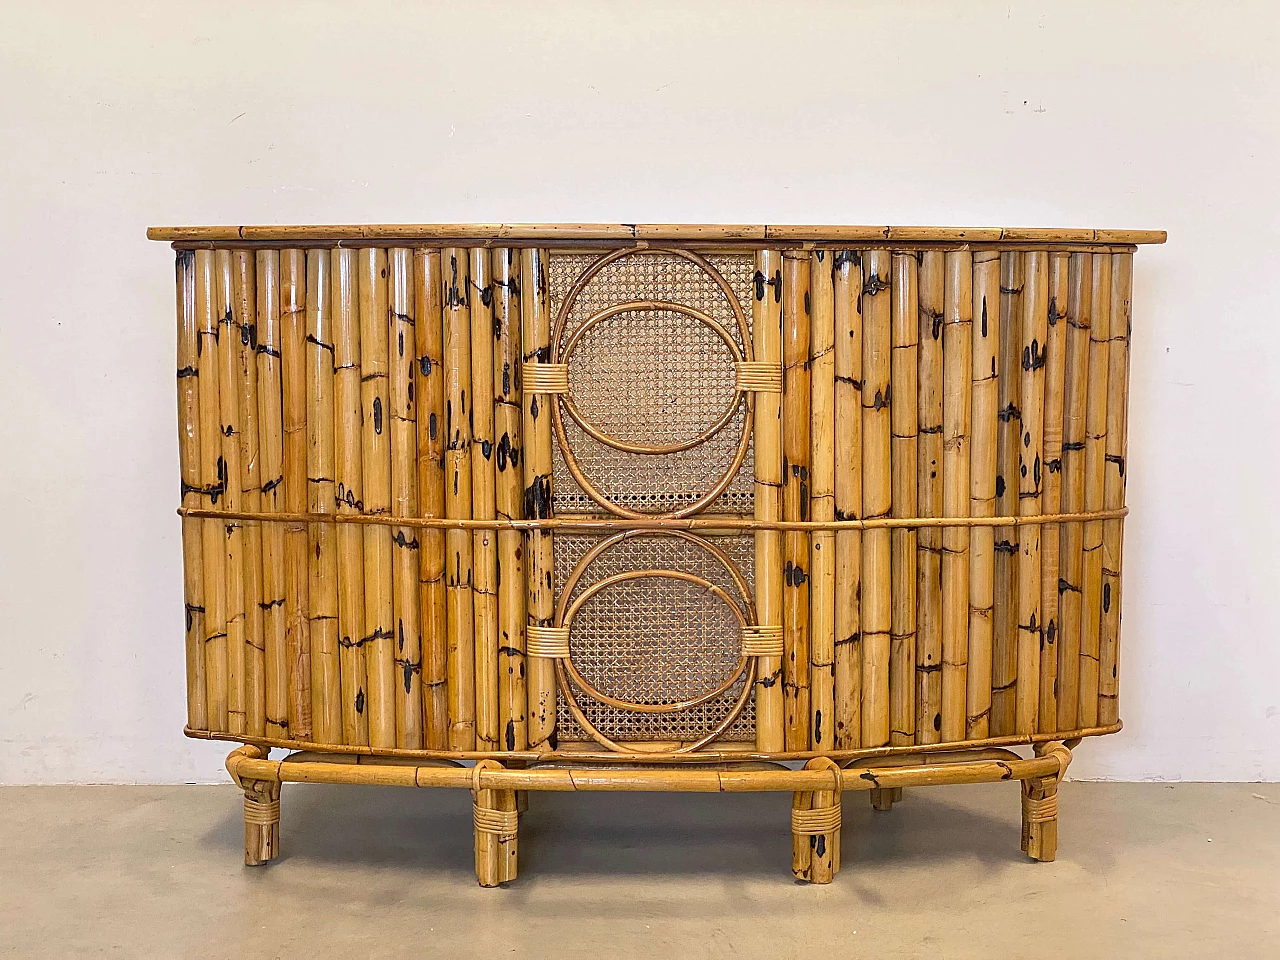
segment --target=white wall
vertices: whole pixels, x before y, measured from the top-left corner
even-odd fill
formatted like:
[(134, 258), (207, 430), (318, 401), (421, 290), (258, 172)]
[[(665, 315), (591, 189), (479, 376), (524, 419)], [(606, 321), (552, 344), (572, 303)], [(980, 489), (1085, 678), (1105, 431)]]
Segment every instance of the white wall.
[(1280, 17), (1270, 3), (804, 2), (490, 3), (41, 3), (6, 4), (0, 30), (0, 782), (209, 780), (219, 778), (224, 746), (184, 741), (171, 251), (142, 237), (147, 224), (483, 221), (679, 221), (1156, 227), (1169, 230), (1168, 246), (1143, 249), (1136, 260), (1132, 414), (1122, 668), (1123, 733), (1080, 750), (1076, 776), (1248, 780), (1280, 778), (1277, 513), (1280, 172)]

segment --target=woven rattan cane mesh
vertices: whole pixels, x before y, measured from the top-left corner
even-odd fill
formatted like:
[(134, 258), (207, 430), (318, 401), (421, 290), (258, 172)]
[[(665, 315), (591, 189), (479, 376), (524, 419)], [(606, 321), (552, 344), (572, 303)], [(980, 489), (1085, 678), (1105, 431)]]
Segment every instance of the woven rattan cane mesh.
[[(691, 441), (713, 424), (734, 398), (733, 356), (720, 338), (698, 319), (669, 311), (639, 311), (620, 314), (597, 324), (581, 336), (569, 359), (570, 393), (586, 421), (620, 441), (649, 447)], [(568, 442), (585, 475), (610, 501), (631, 509), (651, 513), (670, 512), (692, 502), (711, 488), (731, 464), (747, 412), (742, 403), (732, 418), (714, 437), (686, 451), (657, 455), (623, 452), (590, 438), (568, 415), (564, 419)], [(566, 340), (592, 314), (623, 302), (648, 299), (675, 302), (700, 310), (721, 323), (742, 350), (734, 313), (723, 291), (697, 264), (670, 254), (638, 252), (610, 263), (587, 283), (575, 302), (566, 327)], [(550, 285), (553, 310), (557, 316), (569, 290), (599, 255), (563, 254), (550, 258)], [(735, 292), (749, 322), (754, 261), (751, 256), (727, 255), (706, 258)], [(573, 479), (557, 446), (554, 465), (554, 507), (559, 512), (594, 512), (599, 510)], [(753, 506), (751, 452), (712, 510), (749, 513)]]
[[(691, 699), (719, 685), (733, 672), (740, 655), (739, 623), (722, 600), (686, 582), (644, 578), (605, 589), (585, 602), (571, 626), (570, 647), (574, 663), (585, 679), (604, 694), (633, 702), (657, 704)], [(671, 537), (643, 537), (617, 543), (594, 560), (576, 586), (575, 596), (589, 585), (615, 573), (643, 569), (679, 570), (700, 576), (738, 598), (738, 589), (721, 564), (697, 544)], [(676, 714), (643, 714), (620, 710), (596, 702), (579, 691), (574, 692), (588, 719), (605, 735), (616, 740), (696, 740), (724, 719), (741, 690), (741, 680), (720, 698)], [(594, 535), (555, 534), (556, 596), (581, 558), (600, 539)], [(749, 585), (753, 581), (753, 538), (749, 536), (706, 538), (725, 552)], [(750, 700), (723, 740), (751, 740), (754, 736), (754, 703)], [(557, 721), (561, 740), (588, 740), (561, 698)]]

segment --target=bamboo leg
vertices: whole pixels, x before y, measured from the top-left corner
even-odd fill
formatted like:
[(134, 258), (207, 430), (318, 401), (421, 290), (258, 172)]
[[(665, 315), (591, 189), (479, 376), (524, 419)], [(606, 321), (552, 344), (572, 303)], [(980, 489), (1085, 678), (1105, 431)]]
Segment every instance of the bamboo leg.
[[(470, 355), (472, 516), (477, 519), (493, 519), (496, 515), (494, 345), (493, 289), (490, 264), (490, 250), (474, 247), (469, 252)], [(473, 608), (475, 695), (475, 741), (477, 750), (498, 750), (500, 727), (498, 665), (499, 637), (497, 532), (493, 530), (476, 530), (473, 534)]]
[[(854, 249), (833, 252), (835, 420), (835, 517), (842, 520), (859, 519), (862, 513), (862, 372), (861, 259)], [(835, 748), (855, 749), (861, 746), (862, 650), (860, 614), (862, 534), (857, 530), (841, 530), (836, 533), (835, 642)], [(760, 463), (760, 423), (756, 429), (756, 464)], [(760, 418), (761, 400), (757, 399), (757, 414)]]
[[(943, 512), (948, 516), (966, 516), (971, 499), (970, 454), (973, 332), (972, 327), (973, 289), (973, 255), (968, 251), (947, 252), (944, 264), (943, 385)], [(966, 728), (967, 680), (969, 648), (968, 635), (970, 604), (969, 567), (970, 527), (945, 527), (942, 533), (942, 641), (943, 647), (941, 740), (946, 743), (964, 739)]]
[[(434, 249), (415, 249), (414, 254), (416, 325), (415, 399), (419, 410), (418, 453), (419, 510), (422, 517), (445, 517), (445, 416), (443, 322), (440, 252)], [(445, 535), (442, 530), (420, 530), (419, 571), (421, 631), (423, 650), (423, 720), (425, 745), (430, 749), (449, 749), (448, 693), (447, 608), (445, 581)]]
[[(283, 450), (283, 399), (281, 355), (282, 343), (280, 304), (280, 256), (278, 250), (258, 250), (256, 256), (258, 346), (257, 355), (259, 447), (261, 459), (260, 478), (260, 503), (264, 513), (285, 512)], [(288, 676), (285, 611), (285, 528), (281, 523), (266, 523), (262, 525), (263, 615), (265, 707), (266, 736), (277, 739), (290, 738)]]
[(1050, 742), (1036, 745), (1035, 753), (1039, 756), (1056, 755), (1061, 763), (1058, 775), (1048, 777), (1022, 780), (1022, 832), (1021, 847), (1031, 859), (1048, 863), (1055, 859), (1057, 844), (1058, 789), (1071, 759), (1071, 751), (1062, 743)]
[[(758, 519), (775, 521), (782, 518), (782, 493), (784, 469), (782, 436), (783, 394), (761, 392), (756, 395), (754, 418), (755, 515)], [(782, 363), (781, 304), (783, 289), (781, 255), (775, 250), (761, 250), (757, 252), (753, 304), (754, 357), (760, 362)], [(785, 735), (782, 682), (783, 670), (781, 657), (759, 657), (755, 685), (757, 749), (766, 753), (784, 749)], [(783, 589), (782, 533), (775, 531), (756, 531), (755, 536), (755, 588), (758, 619), (761, 625), (780, 626), (783, 622)]]
[[(522, 400), (524, 437), (524, 510), (526, 518), (547, 519), (552, 518), (552, 434), (549, 404), (557, 402), (553, 395), (524, 392)], [(533, 248), (522, 251), (520, 283), (524, 362), (552, 362), (551, 324), (547, 267), (548, 251)], [(556, 691), (554, 660), (542, 657), (527, 657), (528, 714), (527, 719), (529, 749), (543, 751), (555, 749)], [(528, 621), (530, 625), (550, 626), (554, 618), (554, 537), (550, 531), (529, 532), (526, 542), (525, 581), (528, 591)]]
[[(1023, 278), (1023, 254), (1005, 251), (1001, 256), (1000, 342), (998, 347), (999, 419), (997, 434), (996, 513), (1000, 516), (1017, 515), (1019, 491), (1018, 475), (1021, 428), (1021, 378), (1022, 338), (1021, 305)], [(1018, 565), (1020, 527), (1001, 527), (995, 533), (991, 736), (1002, 736), (1015, 733), (1018, 633)]]
[[(1063, 252), (1050, 253), (1049, 265), (1043, 437), (1044, 460), (1042, 511), (1049, 514), (1062, 512), (1062, 452), (1065, 375), (1066, 314), (1070, 254)], [(1058, 580), (1060, 572), (1061, 524), (1044, 524), (1041, 536), (1041, 613), (1043, 623), (1039, 689), (1038, 728), (1042, 733), (1057, 730), (1057, 643), (1060, 631)]]
[[(444, 303), (445, 359), (446, 513), (450, 518), (467, 519), (472, 517), (471, 420), (471, 342), (469, 256), (464, 248), (446, 248), (442, 254), (442, 283)], [(448, 626), (447, 633), (450, 749), (475, 750), (476, 691), (473, 580), (473, 535), (469, 530), (446, 531), (446, 587)]]
[[(417, 405), (414, 377), (417, 315), (415, 271), (411, 249), (398, 248), (388, 251), (388, 296), (390, 335), (389, 356), (389, 382), (391, 453), (391, 509), (394, 517), (418, 517), (417, 436)], [(402, 526), (393, 531), (394, 590), (397, 747), (419, 749), (423, 746), (423, 693), (421, 687), (423, 664), (420, 611), (420, 567), (418, 530)]]
[(280, 852), (279, 812), (280, 802), (280, 783), (271, 781), (245, 780), (240, 783), (244, 791), (245, 863), (248, 867), (262, 865), (277, 858)]
[(879, 812), (887, 812), (891, 810), (895, 802), (902, 800), (902, 788), (873, 788), (868, 792), (871, 805), (873, 809)]
[[(199, 331), (196, 313), (196, 260), (194, 251), (177, 251), (176, 262), (176, 285), (178, 322), (177, 351), (178, 435), (181, 472), (182, 506), (188, 509), (203, 508), (206, 497), (200, 475), (200, 418), (198, 348)], [(202, 520), (184, 517), (181, 522), (182, 535), (186, 626), (185, 640), (187, 695), (187, 725), (194, 730), (208, 730), (206, 684), (204, 591), (202, 565)]]
[[(978, 517), (993, 517), (996, 511), (997, 441), (999, 398), (998, 346), (1000, 342), (1000, 259), (997, 251), (981, 251), (973, 256), (973, 288), (970, 504), (970, 515)], [(993, 527), (975, 527), (970, 530), (969, 636), (965, 739), (984, 739), (989, 735), (992, 694), (992, 672), (995, 534)]]
[[(341, 248), (331, 251), (331, 305), (333, 314), (335, 474), (334, 495), (337, 513), (352, 515), (363, 512), (362, 409), (360, 330), (357, 302), (358, 271), (355, 251)], [(364, 595), (364, 533), (356, 524), (339, 524), (336, 533), (339, 567), (339, 641), (342, 731), (344, 744), (369, 745), (366, 649), (362, 641), (365, 628)]]
[[(307, 513), (307, 429), (306, 346), (306, 255), (300, 248), (281, 251), (280, 268), (281, 364), (282, 379), (284, 507), (289, 514)], [(309, 597), (308, 524), (291, 522), (285, 525), (285, 636), (290, 736), (309, 740), (313, 735), (311, 690)]]
[[(922, 254), (918, 274), (918, 435), (917, 462), (918, 514), (923, 517), (943, 517), (943, 382), (944, 252), (930, 249)], [(926, 527), (917, 532), (917, 559), (916, 742), (923, 744), (939, 743), (942, 721), (942, 583), (941, 579), (942, 529)]]
[[(810, 358), (811, 392), (810, 517), (817, 522), (835, 520), (834, 336), (833, 255), (830, 251), (814, 251), (810, 266)], [(835, 741), (835, 638), (836, 534), (830, 530), (812, 533), (809, 564), (811, 577), (809, 675), (810, 697), (810, 749), (821, 752), (832, 748)]]
[[(334, 320), (331, 305), (330, 255), (317, 249), (307, 256), (306, 343), (307, 416), (307, 495), (309, 512), (328, 515), (336, 511), (336, 425)], [(321, 743), (338, 743), (343, 735), (339, 656), (340, 636), (338, 582), (338, 531), (333, 523), (311, 523), (308, 532), (309, 581), (308, 588), (313, 735)]]
[[(863, 425), (862, 513), (864, 520), (890, 516), (892, 509), (891, 450), (891, 351), (892, 347), (891, 258), (888, 250), (870, 250), (863, 255), (863, 379), (862, 391)], [(863, 531), (861, 613), (863, 658), (862, 673), (862, 738), (864, 747), (885, 746), (890, 740), (889, 677), (892, 571), (890, 530), (876, 528)]]
[[(1062, 510), (1068, 513), (1084, 511), (1085, 439), (1088, 393), (1092, 254), (1077, 253), (1070, 256), (1066, 325), (1062, 462)], [(1058, 729), (1073, 729), (1076, 725), (1079, 707), (1080, 645), (1083, 523), (1072, 522), (1061, 524), (1060, 547), (1058, 658)]]
[[(363, 429), (362, 434), (364, 513), (385, 516), (391, 512), (391, 481), (388, 366), (389, 357), (388, 262), (385, 249), (367, 248), (358, 251), (359, 303)], [(381, 524), (364, 526), (364, 631), (360, 641), (366, 648), (370, 745), (377, 747), (395, 747), (397, 735), (396, 708), (393, 536), (391, 528)]]
[[(804, 521), (809, 519), (810, 414), (810, 266), (808, 253), (783, 253), (782, 343), (784, 372), (783, 405), (783, 441), (784, 463), (783, 518), (789, 521)], [(809, 681), (809, 538), (805, 532), (787, 531), (783, 538), (784, 575), (783, 608), (784, 641), (783, 684), (785, 719), (785, 747), (789, 750), (806, 750), (809, 745), (810, 692)]]
[[(1018, 514), (1024, 516), (1040, 515), (1042, 502), (1044, 400), (1048, 294), (1048, 257), (1044, 251), (1029, 251), (1024, 256), (1024, 290), (1021, 298), (1022, 328), (1021, 438), (1019, 446)], [(1037, 729), (1042, 631), (1040, 526), (1028, 524), (1020, 528), (1017, 581), (1019, 589), (1015, 719), (1016, 733), (1032, 733)]]
[[(518, 822), (516, 792), (507, 790), (473, 789), (473, 818), (475, 834), (475, 862), (478, 881), (482, 887), (494, 887), (515, 879), (517, 875), (518, 845)], [(493, 760), (485, 759), (477, 762), (475, 770), (501, 770), (503, 765)]]
[[(1129, 363), (1129, 344), (1131, 332), (1131, 308), (1132, 254), (1112, 254), (1106, 458), (1104, 493), (1104, 506), (1109, 510), (1124, 507)], [(1102, 569), (1103, 581), (1101, 603), (1102, 614), (1099, 674), (1099, 724), (1118, 723), (1118, 677), (1123, 519), (1104, 520)]]
[[(491, 259), (494, 290), (494, 332), (493, 365), (495, 437), (494, 467), (496, 475), (496, 516), (505, 519), (523, 519), (523, 458), (520, 365), (521, 361), (520, 250), (508, 248), (492, 250)], [(498, 531), (498, 655), (500, 748), (510, 751), (527, 749), (526, 625), (527, 619), (521, 533), (517, 531)], [(527, 800), (526, 791), (517, 796), (519, 810)]]
[(810, 760), (805, 766), (805, 770), (830, 770), (833, 775), (833, 789), (794, 792), (792, 812), (793, 858), (792, 873), (798, 879), (819, 884), (831, 883), (840, 868), (841, 824), (841, 807), (840, 774), (838, 765), (828, 758), (819, 757)]
[[(1084, 462), (1084, 509), (1089, 512), (1102, 510), (1105, 503), (1105, 459), (1107, 447), (1109, 365), (1110, 353), (1111, 257), (1097, 254), (1093, 259), (1090, 297), (1092, 317), (1089, 348), (1089, 394), (1086, 421)], [(1103, 521), (1091, 520), (1084, 523), (1082, 555), (1079, 703), (1077, 721), (1080, 727), (1096, 725), (1098, 716), (1099, 670), (1103, 575)]]
[[(893, 256), (891, 383), (891, 426), (892, 516), (915, 517), (918, 512), (918, 317), (917, 260), (913, 253), (898, 253)], [(892, 598), (889, 675), (890, 697), (890, 744), (911, 745), (916, 739), (916, 652), (917, 531), (910, 529), (892, 530)]]

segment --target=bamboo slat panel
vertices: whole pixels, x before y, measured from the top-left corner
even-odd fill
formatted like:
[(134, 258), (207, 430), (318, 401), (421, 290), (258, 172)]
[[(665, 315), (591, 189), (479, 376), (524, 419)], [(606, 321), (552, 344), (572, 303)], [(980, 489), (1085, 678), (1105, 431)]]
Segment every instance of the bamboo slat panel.
[[(684, 316), (710, 338), (673, 344), (683, 369), (708, 379), (736, 377), (728, 424), (747, 430), (742, 472), (754, 486), (753, 504), (729, 476), (728, 496), (671, 521), (594, 511), (553, 517), (552, 479), (558, 451), (552, 414), (593, 369), (558, 336), (548, 270), (593, 259), (494, 234), (457, 233), (444, 248), (406, 234), (348, 247), (301, 235), (279, 248), (213, 242), (177, 253), (178, 394), (189, 730), (196, 734), (400, 756), (559, 756), (582, 731), (565, 716), (557, 662), (606, 648), (557, 623), (558, 584), (593, 543), (624, 532), (717, 545), (747, 584), (741, 593), (745, 674), (723, 705), (696, 715), (725, 719), (702, 747), (697, 725), (634, 727), (688, 730), (689, 740), (624, 740), (609, 749), (650, 751), (655, 760), (726, 748), (793, 758), (1009, 742), (1115, 729), (1118, 722), (1119, 625), (1133, 251), (1090, 236), (1064, 240), (1029, 232), (1007, 241), (883, 235), (839, 247), (839, 232), (799, 247), (784, 230), (775, 246), (719, 246), (704, 260), (696, 232), (627, 255), (653, 258), (644, 291), (626, 288), (636, 270), (602, 274), (591, 303), (632, 300), (634, 315)], [(639, 690), (690, 685), (710, 654), (648, 660), (626, 641), (606, 668), (646, 676)], [(666, 587), (635, 591), (636, 637), (735, 586), (720, 572), (692, 606), (663, 607)], [(618, 311), (593, 321), (591, 362), (630, 372), (633, 320), (610, 326)], [(741, 290), (741, 327), (720, 333), (706, 297)], [(694, 290), (711, 264), (730, 282)], [(557, 571), (555, 537), (569, 545)], [(679, 629), (711, 629), (701, 618)]]

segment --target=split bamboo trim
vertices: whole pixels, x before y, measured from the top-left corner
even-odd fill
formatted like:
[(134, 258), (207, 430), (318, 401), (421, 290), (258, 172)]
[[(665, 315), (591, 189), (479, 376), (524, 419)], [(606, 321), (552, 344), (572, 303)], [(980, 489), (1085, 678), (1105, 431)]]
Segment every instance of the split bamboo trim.
[(534, 361), (522, 364), (522, 378), (524, 389), (532, 393), (552, 395), (553, 394), (569, 394), (569, 367), (567, 363), (546, 363)]
[(830, 833), (841, 829), (841, 806), (837, 804), (830, 807), (805, 809), (791, 809), (791, 829), (794, 834), (809, 836)]
[(781, 365), (764, 361), (742, 361), (734, 364), (735, 374), (735, 389), (740, 392), (781, 393), (783, 389), (783, 371)]
[(551, 658), (570, 657), (570, 648), (569, 643), (570, 627), (547, 627), (531, 624), (526, 629), (526, 653), (528, 657)]
[(743, 628), (742, 633), (741, 647), (743, 656), (752, 657), (781, 657), (784, 651), (783, 636), (783, 629), (781, 625), (750, 625)]

